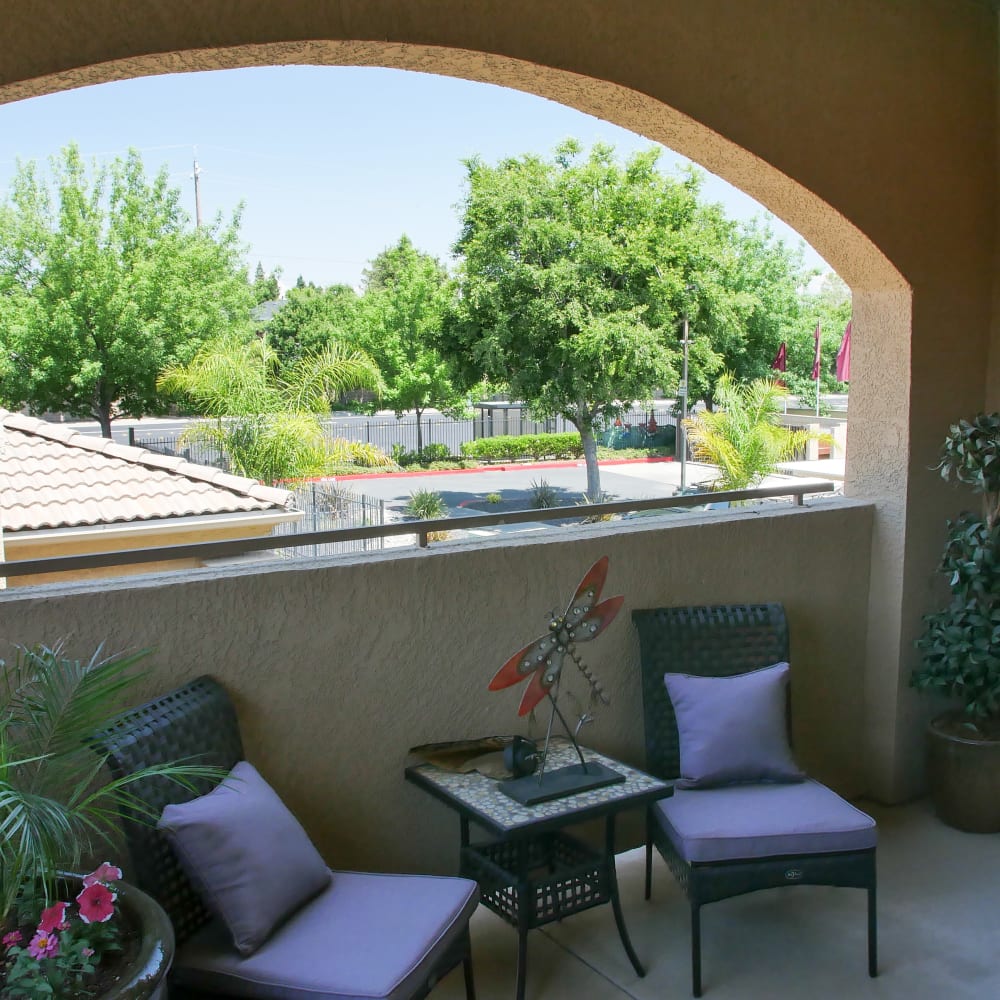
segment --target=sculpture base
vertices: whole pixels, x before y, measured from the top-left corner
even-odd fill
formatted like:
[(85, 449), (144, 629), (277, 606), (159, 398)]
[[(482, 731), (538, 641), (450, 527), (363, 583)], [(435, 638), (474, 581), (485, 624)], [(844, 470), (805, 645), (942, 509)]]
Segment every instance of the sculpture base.
[(540, 782), (537, 776), (531, 775), (499, 783), (499, 790), (524, 805), (531, 805), (613, 784), (625, 783), (625, 776), (593, 760), (585, 765), (575, 764), (545, 772)]

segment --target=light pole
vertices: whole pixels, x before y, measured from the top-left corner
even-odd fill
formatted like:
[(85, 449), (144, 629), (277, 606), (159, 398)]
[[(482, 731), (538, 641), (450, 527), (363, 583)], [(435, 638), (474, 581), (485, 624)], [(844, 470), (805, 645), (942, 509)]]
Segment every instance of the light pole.
[(686, 309), (683, 318), (683, 337), (682, 341), (683, 355), (683, 361), (682, 378), (678, 386), (678, 393), (681, 403), (681, 421), (678, 437), (681, 457), (680, 492), (684, 493), (686, 486), (686, 431), (684, 423), (687, 417), (688, 376), (689, 321)]

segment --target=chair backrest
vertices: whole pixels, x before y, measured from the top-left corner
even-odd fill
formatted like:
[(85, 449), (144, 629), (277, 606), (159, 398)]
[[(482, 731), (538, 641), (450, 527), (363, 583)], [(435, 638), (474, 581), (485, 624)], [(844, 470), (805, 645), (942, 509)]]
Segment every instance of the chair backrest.
[(663, 679), (665, 673), (672, 672), (706, 676), (730, 676), (789, 659), (788, 629), (783, 605), (770, 604), (673, 607), (637, 610), (631, 613), (640, 638), (642, 690), (646, 751), (646, 769), (658, 777), (667, 779), (679, 776), (679, 751), (676, 719)]
[[(203, 676), (167, 694), (118, 716), (92, 739), (92, 747), (105, 756), (113, 778), (120, 778), (144, 767), (174, 761), (217, 767), (229, 772), (244, 756), (235, 709), (223, 688), (210, 677)], [(131, 857), (131, 868), (127, 873), (127, 878), (156, 899), (163, 907), (172, 921), (179, 945), (211, 919), (196, 890), (192, 887), (167, 839), (146, 821), (127, 819), (122, 826)], [(185, 802), (211, 790), (212, 783), (206, 779), (193, 791), (165, 778), (153, 778), (131, 784), (128, 790), (158, 815), (166, 804)]]

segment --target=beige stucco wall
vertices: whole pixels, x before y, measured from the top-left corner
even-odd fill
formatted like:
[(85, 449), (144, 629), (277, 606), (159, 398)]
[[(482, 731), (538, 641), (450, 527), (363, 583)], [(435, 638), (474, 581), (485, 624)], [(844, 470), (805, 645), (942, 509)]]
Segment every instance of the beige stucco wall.
[(174, 0), (169, 4), (90, 0), (39, 0), (7, 11), (0, 43), (0, 101), (137, 74), (277, 63), (384, 65), (444, 73), (513, 86), (565, 102), (666, 143), (744, 188), (804, 234), (855, 290), (854, 359), (847, 489), (876, 505), (865, 679), (871, 790), (885, 799), (903, 798), (921, 788), (920, 728), (926, 709), (906, 688), (920, 615), (939, 595), (931, 580), (945, 519), (961, 502), (927, 473), (948, 422), (997, 398), (998, 348), (990, 355), (996, 222), (996, 14), (989, 0), (840, 0), (833, 4), (795, 0), (633, 0), (481, 0), (349, 0), (320, 4), (307, 0)]
[[(102, 640), (108, 650), (156, 647), (135, 703), (207, 671), (232, 691), (244, 728), (248, 755), (281, 792), (333, 864), (446, 870), (456, 862), (457, 824), (445, 810), (403, 782), (405, 750), (423, 742), (524, 731), (516, 713), (521, 688), (491, 693), (485, 685), (509, 655), (545, 629), (551, 609), (564, 604), (589, 566), (604, 553), (611, 559), (604, 595), (625, 594), (623, 611), (605, 634), (583, 651), (585, 663), (603, 680), (613, 702), (587, 730), (587, 742), (641, 765), (643, 760), (637, 637), (629, 616), (632, 609), (677, 604), (781, 600), (787, 605), (791, 628), (795, 735), (798, 754), (810, 771), (850, 795), (864, 788), (863, 707), (864, 638), (872, 507), (828, 499), (801, 510), (769, 504), (774, 513), (672, 516), (666, 529), (649, 521), (623, 528), (559, 529), (480, 547), (451, 543), (350, 561), (217, 573), (208, 570), (125, 581), (0, 593), (0, 647), (67, 637), (69, 651), (87, 656)], [(570, 690), (585, 690), (567, 674)]]

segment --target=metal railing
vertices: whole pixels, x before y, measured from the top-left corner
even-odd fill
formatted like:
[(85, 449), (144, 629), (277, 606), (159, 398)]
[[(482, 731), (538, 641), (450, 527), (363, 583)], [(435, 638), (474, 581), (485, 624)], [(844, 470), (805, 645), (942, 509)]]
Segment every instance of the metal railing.
[[(272, 536), (297, 536), (307, 532), (311, 534), (361, 527), (382, 526), (386, 521), (385, 501), (329, 484), (316, 482), (297, 485), (291, 488), (295, 498), (294, 506), (303, 512), (303, 518), (296, 522), (285, 522), (275, 526)], [(354, 539), (301, 546), (293, 543), (288, 548), (279, 548), (276, 553), (283, 558), (313, 558), (350, 552), (381, 550), (384, 546), (384, 537)]]
[[(572, 432), (576, 429), (563, 418), (552, 418), (543, 422), (532, 421), (520, 411), (511, 409), (498, 414), (487, 414), (464, 420), (456, 420), (435, 414), (422, 416), (420, 423), (421, 445), (444, 444), (452, 456), (460, 456), (462, 444), (480, 438), (550, 432)], [(329, 440), (345, 439), (374, 445), (387, 455), (391, 455), (394, 447), (411, 452), (416, 451), (418, 435), (416, 418), (409, 416), (398, 419), (358, 417), (348, 418), (326, 417), (322, 422), (324, 433)], [(636, 447), (641, 448), (673, 443), (672, 432), (676, 418), (669, 409), (661, 407), (656, 409), (631, 409), (598, 433), (598, 443), (614, 448)], [(129, 427), (129, 444), (163, 454), (181, 455), (194, 463), (229, 469), (225, 457), (219, 450), (206, 442), (188, 441), (179, 446), (180, 431), (170, 435), (154, 437), (140, 437)]]
[(803, 506), (806, 495), (833, 492), (834, 483), (807, 482), (746, 490), (724, 491), (707, 494), (689, 494), (640, 500), (628, 500), (578, 506), (537, 509), (464, 517), (459, 521), (447, 519), (402, 522), (286, 535), (239, 539), (80, 555), (42, 558), (15, 562), (0, 562), (0, 578), (188, 559), (204, 560), (233, 557), (273, 549), (379, 539), (414, 534), (421, 549), (428, 546), (428, 536), (438, 533), (528, 522), (575, 519), (591, 521), (602, 516), (652, 510), (673, 510), (744, 501), (791, 497), (796, 506)]

